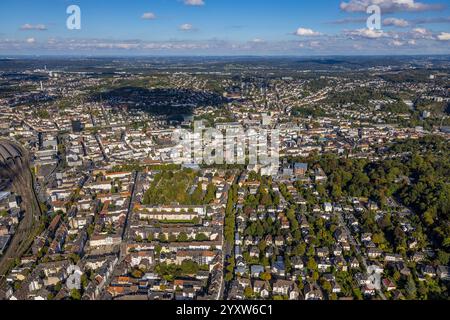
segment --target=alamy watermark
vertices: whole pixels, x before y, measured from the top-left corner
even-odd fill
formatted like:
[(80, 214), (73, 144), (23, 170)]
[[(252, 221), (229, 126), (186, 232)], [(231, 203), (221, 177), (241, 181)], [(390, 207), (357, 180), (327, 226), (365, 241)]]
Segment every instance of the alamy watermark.
[(372, 5), (367, 8), (366, 12), (370, 15), (367, 20), (366, 24), (368, 29), (373, 31), (376, 30), (381, 30), (381, 18), (382, 20), (381, 14), (381, 10), (380, 6), (376, 5)]
[(83, 274), (83, 273), (79, 267), (74, 265), (70, 265), (67, 270), (68, 277), (66, 281), (66, 286), (68, 290), (80, 290), (81, 288), (81, 278)]
[(379, 269), (375, 266), (369, 266), (367, 269), (368, 278), (368, 282), (367, 286), (369, 289), (380, 290), (381, 290), (381, 273)]
[[(381, 30), (382, 24), (381, 7), (378, 5), (371, 5), (367, 7), (366, 13), (370, 15), (367, 20), (366, 23), (368, 29), (373, 31), (374, 30)], [(67, 7), (66, 12), (69, 16), (66, 21), (66, 25), (67, 29), (72, 30), (81, 30), (81, 8), (77, 5), (71, 5)]]
[(81, 28), (81, 10), (79, 6), (75, 5), (71, 5), (67, 7), (66, 12), (69, 16), (66, 21), (66, 26), (68, 30), (80, 30)]
[(262, 168), (270, 168), (277, 171), (279, 167), (280, 134), (278, 129), (266, 129), (262, 128), (245, 130), (240, 124), (229, 124), (217, 125), (216, 128), (206, 128), (201, 121), (195, 121), (193, 131), (183, 129), (179, 129), (175, 131), (172, 138), (176, 145), (172, 153), (172, 158), (179, 164), (196, 164), (215, 165), (227, 164), (232, 165), (236, 164), (252, 166)]

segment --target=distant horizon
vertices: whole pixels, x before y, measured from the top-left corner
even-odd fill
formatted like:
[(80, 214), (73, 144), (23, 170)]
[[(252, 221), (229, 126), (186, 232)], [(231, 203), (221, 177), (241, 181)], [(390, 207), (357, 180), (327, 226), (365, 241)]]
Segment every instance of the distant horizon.
[(294, 59), (303, 58), (345, 58), (350, 57), (354, 58), (363, 57), (361, 58), (380, 57), (403, 57), (407, 58), (412, 57), (450, 57), (450, 53), (434, 54), (419, 54), (369, 54), (325, 55), (270, 55), (257, 54), (249, 55), (210, 55), (206, 54), (192, 55), (187, 55), (163, 54), (157, 55), (143, 54), (125, 55), (115, 54), (105, 55), (97, 54), (99, 55), (67, 54), (22, 54), (10, 55), (0, 54), (0, 59), (31, 58), (45, 58), (49, 57), (62, 58), (296, 58)]
[(63, 0), (2, 0), (0, 4), (0, 10), (3, 14), (0, 24), (0, 55), (118, 55), (233, 56), (273, 56), (384, 55), (437, 55), (450, 54), (450, 8), (448, 0), (318, 0), (314, 1), (288, 0), (270, 1), (248, 0), (169, 0), (101, 1), (78, 0), (71, 2)]

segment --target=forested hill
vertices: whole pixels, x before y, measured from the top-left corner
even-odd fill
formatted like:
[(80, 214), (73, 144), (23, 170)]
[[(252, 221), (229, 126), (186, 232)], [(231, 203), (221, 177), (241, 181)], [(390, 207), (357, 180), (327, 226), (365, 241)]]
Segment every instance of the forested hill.
[[(313, 166), (321, 166), (329, 177), (327, 187), (334, 201), (344, 196), (353, 197), (366, 197), (380, 204), (382, 209), (389, 210), (388, 199), (393, 198), (414, 211), (415, 215), (413, 219), (417, 233), (417, 238), (425, 237), (424, 246), (429, 245), (439, 249), (439, 263), (446, 265), (449, 261), (450, 237), (450, 154), (449, 141), (437, 136), (430, 136), (417, 140), (409, 140), (395, 143), (389, 147), (388, 153), (395, 154), (403, 154), (403, 157), (380, 161), (374, 163), (364, 159), (340, 159), (332, 155), (328, 155), (312, 161)], [(401, 229), (389, 223), (378, 223), (374, 228), (383, 231), (387, 239), (391, 239), (391, 243), (396, 252), (406, 253), (407, 245)], [(375, 220), (367, 223), (376, 224)]]

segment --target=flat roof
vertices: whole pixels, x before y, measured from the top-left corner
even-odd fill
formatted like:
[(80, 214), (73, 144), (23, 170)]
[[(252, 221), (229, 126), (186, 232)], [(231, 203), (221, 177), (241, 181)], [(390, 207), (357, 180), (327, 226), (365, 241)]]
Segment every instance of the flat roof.
[(0, 236), (0, 253), (3, 253), (3, 251), (6, 247), (8, 244), (11, 237), (10, 235), (3, 235), (5, 236)]
[(0, 192), (0, 201), (1, 201), (9, 197), (11, 194), (10, 192)]
[(302, 169), (306, 169), (308, 168), (308, 164), (306, 163), (295, 163), (294, 168), (299, 169), (304, 168)]

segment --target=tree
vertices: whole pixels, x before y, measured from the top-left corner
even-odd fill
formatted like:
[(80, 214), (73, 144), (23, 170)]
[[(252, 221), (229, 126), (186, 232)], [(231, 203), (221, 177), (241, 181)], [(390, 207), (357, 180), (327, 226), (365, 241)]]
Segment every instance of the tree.
[(43, 109), (41, 109), (37, 111), (37, 116), (42, 119), (49, 119), (50, 117), (50, 115), (48, 111)]
[(323, 282), (322, 280), (322, 288), (329, 294), (331, 293), (332, 289), (332, 287), (329, 281), (324, 280)]
[(203, 193), (202, 184), (200, 181), (197, 185), (196, 189), (194, 191), (191, 196), (191, 203), (197, 205), (197, 204), (201, 204), (202, 200)]
[(372, 240), (375, 244), (379, 245), (385, 242), (385, 241), (384, 237), (382, 233), (376, 233), (375, 235), (374, 233)]
[(264, 190), (262, 190), (260, 200), (260, 204), (265, 206), (269, 206), (272, 205), (272, 199), (270, 195)]
[(253, 297), (254, 293), (251, 287), (246, 287), (244, 290), (244, 295), (246, 299), (251, 299)]
[(342, 190), (341, 185), (337, 184), (334, 184), (332, 187), (332, 194), (331, 192), (332, 197), (336, 200), (339, 200), (342, 196)]
[(267, 245), (266, 241), (261, 241), (260, 243), (259, 241), (258, 247), (260, 251), (260, 252), (264, 252), (267, 246)]
[(199, 269), (199, 265), (193, 261), (189, 260), (186, 260), (182, 262), (181, 266), (181, 270), (183, 274), (188, 275), (195, 274), (197, 273)]
[(436, 215), (436, 210), (435, 208), (431, 208), (425, 212), (423, 216), (425, 222), (428, 226), (432, 226), (434, 223), (434, 222)]
[(407, 293), (408, 299), (413, 300), (416, 298), (417, 290), (416, 285), (414, 279), (410, 276), (407, 281), (406, 287), (406, 291)]
[(210, 204), (213, 200), (214, 202), (216, 191), (216, 186), (215, 188), (214, 184), (211, 183), (209, 184), (208, 184), (205, 197), (203, 202), (205, 203), (203, 204)]
[(59, 282), (55, 285), (54, 290), (55, 292), (59, 292), (62, 288), (62, 284), (63, 283)]
[(318, 267), (318, 266), (314, 258), (312, 257), (310, 257), (307, 263), (307, 266), (308, 270), (312, 271), (316, 271)]
[(88, 278), (86, 273), (84, 273), (81, 277), (81, 283), (83, 288), (85, 289), (87, 288), (89, 283)]
[(196, 235), (195, 240), (200, 242), (204, 241), (208, 241), (209, 239), (204, 233), (200, 233)]
[(427, 284), (426, 286), (425, 282), (420, 281), (419, 284), (418, 289), (417, 291), (421, 300), (427, 300), (428, 298), (428, 293)]
[(225, 213), (225, 224), (224, 231), (226, 242), (233, 245), (234, 241), (235, 225), (236, 225), (235, 216), (234, 204), (236, 199), (235, 199), (237, 195), (237, 186), (233, 185), (230, 190), (229, 192)]
[(397, 282), (401, 279), (401, 275), (399, 271), (395, 271), (393, 275), (393, 280), (395, 283), (399, 283)]
[(76, 289), (72, 289), (70, 293), (70, 295), (73, 301), (74, 300), (81, 300), (81, 295), (80, 291)]
[(316, 271), (314, 271), (312, 277), (313, 280), (316, 281), (319, 279), (319, 273)]
[(143, 272), (142, 271), (138, 269), (134, 269), (131, 273), (132, 277), (138, 279), (142, 278), (143, 274)]
[(299, 290), (303, 290), (304, 288), (303, 280), (302, 280), (301, 276), (299, 276), (298, 283), (298, 288)]
[(76, 264), (78, 263), (80, 259), (79, 255), (75, 254), (76, 253), (71, 253), (69, 256), (69, 260), (73, 263), (71, 264)]
[(188, 240), (188, 235), (184, 232), (180, 232), (182, 233), (178, 234), (177, 241), (180, 242), (187, 242)]
[(272, 278), (271, 274), (268, 272), (263, 272), (265, 273), (261, 273), (260, 278), (261, 280), (266, 281), (270, 281)]
[(448, 253), (442, 250), (438, 250), (438, 253), (437, 258), (440, 264), (445, 266), (448, 265), (450, 258), (450, 253)]
[(358, 288), (353, 288), (353, 293), (354, 297), (358, 300), (363, 300), (363, 296), (361, 290)]
[(380, 227), (383, 229), (387, 229), (391, 227), (392, 225), (391, 219), (391, 215), (390, 213), (386, 213), (383, 217), (380, 223)]
[(166, 242), (167, 240), (167, 238), (165, 234), (164, 233), (160, 233), (158, 237), (158, 240), (161, 242)]
[(315, 256), (315, 251), (314, 246), (310, 245), (307, 252), (307, 256), (310, 257), (310, 258)]
[(324, 185), (319, 184), (319, 186), (318, 184), (316, 188), (317, 190), (317, 191), (322, 198), (325, 198), (327, 194), (327, 193), (326, 189)]
[(224, 279), (226, 282), (230, 282), (233, 278), (233, 273), (231, 272), (227, 272), (225, 275)]

